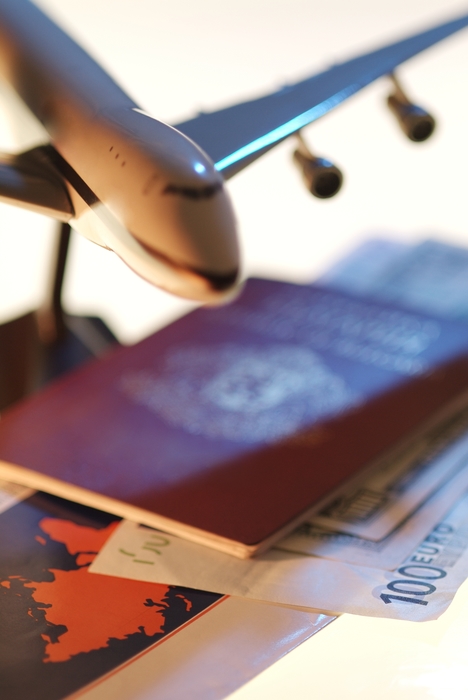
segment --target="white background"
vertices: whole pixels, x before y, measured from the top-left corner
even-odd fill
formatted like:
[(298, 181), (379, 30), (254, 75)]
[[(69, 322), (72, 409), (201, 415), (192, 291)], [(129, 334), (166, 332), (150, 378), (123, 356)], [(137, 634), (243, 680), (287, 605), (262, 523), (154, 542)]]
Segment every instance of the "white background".
[[(466, 30), (409, 62), (399, 73), (404, 84), (420, 103), (433, 109), (440, 123), (435, 137), (426, 144), (407, 143), (384, 104), (389, 85), (382, 79), (306, 131), (315, 152), (335, 160), (343, 169), (347, 181), (335, 200), (317, 201), (308, 194), (291, 162), (293, 142), (286, 142), (228, 183), (241, 229), (245, 273), (301, 281), (311, 280), (359, 240), (379, 232), (410, 242), (432, 234), (468, 246), (468, 214), (466, 205), (468, 146), (468, 34)], [(201, 109), (210, 109), (269, 90), (309, 73), (467, 10), (452, 0), (327, 0), (236, 0), (71, 0), (40, 0), (40, 4), (97, 58), (144, 109), (174, 124)], [(439, 623), (412, 624), (345, 616), (235, 694), (236, 700), (258, 698), (386, 698), (451, 698), (466, 698), (468, 690), (465, 595)], [(76, 237), (66, 280), (65, 299), (69, 311), (101, 314), (125, 343), (135, 341), (191, 307), (138, 279), (110, 253)], [(47, 274), (47, 258), (51, 243), (51, 226), (46, 219), (0, 206), (0, 322), (37, 305)], [(9, 135), (0, 129), (0, 146), (9, 147)]]

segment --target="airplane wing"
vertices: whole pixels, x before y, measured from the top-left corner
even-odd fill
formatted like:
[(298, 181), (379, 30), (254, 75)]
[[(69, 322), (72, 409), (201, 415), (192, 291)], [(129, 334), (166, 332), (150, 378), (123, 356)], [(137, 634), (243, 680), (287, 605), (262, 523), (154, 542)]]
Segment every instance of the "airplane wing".
[(16, 204), (41, 214), (66, 222), (70, 220), (74, 213), (73, 208), (64, 179), (54, 163), (55, 150), (50, 146), (39, 146), (26, 152), (15, 154), (0, 154), (0, 201), (12, 204)]
[(400, 64), (468, 25), (468, 14), (454, 20), (335, 66), (295, 84), (287, 86), (271, 94), (210, 113), (202, 113), (192, 119), (174, 126), (204, 149), (226, 179), (234, 175), (284, 139), (321, 117), (351, 96), (380, 77), (392, 73)]

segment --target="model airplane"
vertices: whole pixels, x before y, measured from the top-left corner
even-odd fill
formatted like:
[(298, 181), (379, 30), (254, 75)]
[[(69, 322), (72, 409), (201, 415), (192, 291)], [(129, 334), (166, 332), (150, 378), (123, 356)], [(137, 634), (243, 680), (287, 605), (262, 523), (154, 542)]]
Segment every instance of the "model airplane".
[[(0, 72), (30, 111), (45, 128), (51, 141), (17, 156), (4, 156), (0, 162), (0, 200), (42, 212), (67, 223), (96, 243), (112, 250), (143, 278), (178, 295), (212, 303), (229, 296), (238, 284), (239, 256), (234, 213), (223, 182), (277, 144), (331, 110), (353, 94), (383, 75), (391, 74), (399, 64), (468, 25), (468, 15), (331, 68), (308, 79), (261, 98), (212, 113), (202, 114), (173, 128), (146, 113), (122, 91), (98, 64), (29, 0), (0, 0)], [(303, 169), (310, 188), (317, 196), (330, 196), (340, 185), (340, 173), (331, 163), (312, 157), (303, 142), (294, 156)], [(407, 99), (398, 83), (389, 103), (409, 137), (416, 141), (428, 137), (434, 124), (430, 116)]]

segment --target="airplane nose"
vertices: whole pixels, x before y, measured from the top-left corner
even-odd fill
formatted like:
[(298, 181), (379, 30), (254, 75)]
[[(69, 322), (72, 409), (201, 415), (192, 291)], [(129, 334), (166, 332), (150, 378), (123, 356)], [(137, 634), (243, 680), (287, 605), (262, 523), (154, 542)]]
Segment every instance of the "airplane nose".
[(222, 185), (194, 190), (181, 188), (177, 191), (165, 194), (174, 198), (172, 203), (176, 210), (175, 220), (178, 230), (185, 232), (184, 236), (178, 236), (179, 245), (174, 257), (182, 264), (205, 278), (214, 293), (226, 292), (236, 284), (239, 275), (240, 261), (236, 221), (230, 201)]
[(178, 184), (170, 184), (165, 187), (160, 200), (158, 226), (145, 227), (120, 227), (117, 237), (106, 234), (105, 242), (137, 273), (150, 282), (176, 295), (208, 304), (219, 304), (233, 297), (240, 286), (240, 256), (234, 211), (221, 180), (208, 185), (203, 184), (196, 187)]
[[(233, 294), (238, 284), (240, 264), (240, 257), (234, 212), (222, 177), (208, 157), (188, 138), (173, 128), (146, 115), (129, 110), (119, 115), (119, 126), (125, 125), (125, 133), (122, 142), (128, 150), (125, 171), (119, 166), (114, 188), (110, 187), (108, 195), (101, 193), (99, 202), (91, 207), (107, 230), (94, 237), (116, 252), (134, 271), (151, 283), (179, 296), (207, 303), (219, 303)], [(133, 138), (128, 146), (128, 132)]]
[(239, 275), (239, 269), (237, 268), (230, 273), (222, 274), (214, 274), (201, 271), (200, 273), (208, 282), (214, 292), (224, 292), (229, 291), (235, 287), (238, 281)]
[(208, 304), (218, 304), (230, 300), (240, 287), (240, 259), (235, 218), (229, 198), (222, 183), (214, 188), (202, 185), (203, 189), (178, 185), (167, 187), (163, 203), (159, 194), (158, 201), (158, 217), (152, 220), (142, 212), (141, 226), (126, 225), (103, 203), (98, 202), (89, 208), (74, 223), (75, 227), (86, 236), (112, 250), (135, 272), (150, 283), (178, 296)]

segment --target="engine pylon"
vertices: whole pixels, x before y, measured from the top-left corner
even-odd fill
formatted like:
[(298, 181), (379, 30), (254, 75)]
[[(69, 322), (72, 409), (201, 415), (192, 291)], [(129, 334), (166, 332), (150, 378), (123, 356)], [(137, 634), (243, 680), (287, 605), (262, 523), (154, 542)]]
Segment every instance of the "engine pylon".
[(422, 142), (428, 139), (434, 131), (436, 124), (434, 117), (423, 108), (415, 104), (409, 99), (395, 75), (391, 73), (390, 77), (393, 84), (393, 90), (387, 99), (387, 105), (396, 118), (400, 127), (405, 135), (414, 142)]
[(315, 197), (323, 199), (335, 196), (341, 188), (343, 180), (343, 175), (340, 169), (330, 161), (324, 158), (313, 155), (300, 132), (298, 132), (297, 136), (299, 144), (293, 154), (294, 161), (299, 169), (301, 170), (304, 181), (308, 189)]

